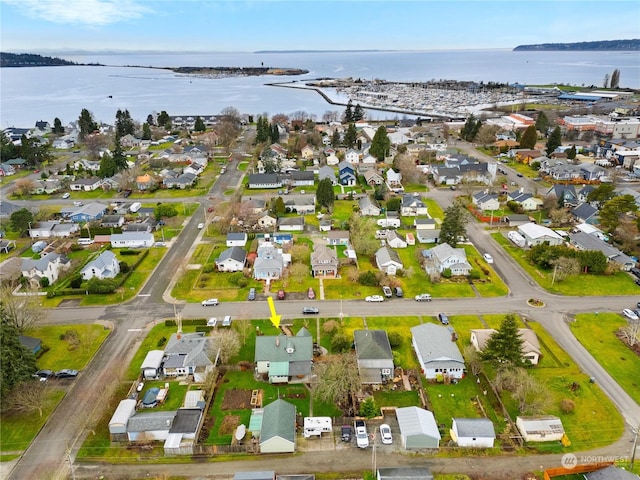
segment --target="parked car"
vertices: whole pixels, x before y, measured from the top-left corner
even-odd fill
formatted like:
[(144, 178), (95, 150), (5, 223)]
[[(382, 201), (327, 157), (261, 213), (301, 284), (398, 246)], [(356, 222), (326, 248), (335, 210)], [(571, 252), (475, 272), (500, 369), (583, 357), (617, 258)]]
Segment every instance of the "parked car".
[(622, 314), (630, 320), (634, 320), (635, 321), (640, 320), (640, 316), (639, 318), (634, 311), (630, 309), (623, 309)]
[(254, 288), (250, 288), (248, 296), (248, 300), (251, 301), (255, 300), (256, 296), (256, 289)]
[(220, 326), (226, 327), (230, 327), (232, 322), (232, 320), (231, 316), (228, 315), (223, 318), (223, 320)]
[(523, 174), (521, 173), (517, 173), (517, 177), (518, 177), (522, 178), (523, 176)]
[(398, 297), (403, 297), (404, 294), (402, 288), (398, 287), (395, 287), (395, 296)]
[(144, 382), (139, 382), (136, 388), (137, 393), (138, 392), (141, 392), (144, 388)]
[(416, 301), (425, 301), (429, 302), (432, 301), (432, 298), (430, 294), (426, 293), (421, 293), (423, 294), (416, 295), (415, 298)]
[(365, 422), (362, 420), (355, 420), (355, 427), (356, 443), (359, 448), (367, 448), (369, 445), (369, 439), (367, 431)]
[(277, 295), (277, 299), (280, 300), (284, 300), (286, 296), (286, 292), (282, 289), (278, 291)]
[(385, 285), (385, 286), (382, 287), (384, 296), (388, 298), (392, 297), (392, 291), (390, 287)]
[(212, 327), (216, 327), (218, 319), (216, 318), (218, 317), (210, 317), (207, 322), (207, 326)]
[(493, 258), (489, 253), (485, 253), (484, 255), (483, 253), (483, 257), (486, 262), (490, 264), (493, 264)]
[(63, 369), (55, 373), (55, 377), (60, 379), (67, 378), (73, 378), (77, 377), (78, 374), (78, 370), (68, 369)]
[(447, 325), (449, 324), (449, 320), (447, 315), (444, 313), (438, 313), (438, 319), (443, 325)]
[(305, 314), (317, 314), (319, 313), (319, 309), (316, 307), (303, 307), (302, 313)]
[(366, 302), (383, 302), (385, 298), (379, 295), (373, 295), (371, 296), (367, 296), (365, 299)]
[(381, 440), (383, 444), (392, 444), (392, 435), (390, 427), (388, 424), (381, 424), (379, 428), (381, 436)]
[(341, 441), (346, 442), (350, 442), (352, 437), (352, 427), (349, 425), (342, 425), (341, 430)]
[(205, 300), (202, 302), (202, 306), (217, 306), (219, 303), (217, 298), (212, 298), (210, 299)]
[(634, 267), (630, 269), (630, 273), (639, 278), (640, 278), (640, 268), (638, 268)]
[(315, 293), (312, 287), (311, 286), (308, 290), (307, 295), (309, 299), (315, 299)]
[(204, 223), (199, 223), (197, 226), (198, 229), (203, 229), (205, 225)]
[(83, 206), (83, 202), (79, 201), (74, 201), (73, 204), (75, 206)]
[(70, 198), (70, 194), (69, 192), (65, 192), (62, 196), (63, 199), (67, 199)]
[(49, 378), (53, 377), (55, 373), (51, 370), (44, 369), (42, 370), (38, 370), (32, 377), (40, 379), (40, 381), (45, 381)]

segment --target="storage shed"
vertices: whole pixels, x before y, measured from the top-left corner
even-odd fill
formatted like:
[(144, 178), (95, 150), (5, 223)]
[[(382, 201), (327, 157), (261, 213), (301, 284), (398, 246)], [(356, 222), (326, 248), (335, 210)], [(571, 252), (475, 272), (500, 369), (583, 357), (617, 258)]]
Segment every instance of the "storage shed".
[(406, 449), (438, 448), (441, 437), (433, 413), (417, 407), (411, 406), (411, 407), (396, 408), (396, 415), (400, 429), (402, 445)]
[(164, 350), (150, 350), (147, 354), (145, 358), (142, 363), (141, 368), (143, 378), (148, 379), (153, 379), (158, 378), (161, 368), (162, 363), (164, 356)]
[(280, 399), (279, 399), (264, 407), (264, 413), (260, 436), (260, 449), (261, 453), (291, 453), (295, 451), (296, 407), (292, 404)]
[(492, 448), (496, 437), (494, 427), (491, 421), (485, 418), (453, 418), (450, 433), (452, 440), (460, 447), (483, 448)]
[(125, 399), (120, 402), (109, 422), (109, 429), (111, 440), (115, 442), (128, 440), (127, 435), (127, 425), (130, 418), (135, 414), (136, 400), (132, 399)]
[(557, 417), (551, 416), (523, 417), (519, 416), (516, 419), (516, 425), (525, 442), (537, 442), (560, 441), (565, 433), (561, 420)]
[(428, 467), (386, 467), (384, 468), (378, 468), (376, 479), (379, 480), (433, 480), (434, 478)]

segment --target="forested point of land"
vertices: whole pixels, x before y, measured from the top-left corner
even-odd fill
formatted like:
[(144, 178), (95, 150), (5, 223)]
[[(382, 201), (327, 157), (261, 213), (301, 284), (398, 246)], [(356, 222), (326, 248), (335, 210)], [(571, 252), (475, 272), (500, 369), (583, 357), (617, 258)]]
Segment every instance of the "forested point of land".
[(308, 70), (292, 68), (257, 67), (177, 67), (175, 68), (169, 68), (174, 72), (182, 74), (215, 75), (227, 75), (231, 76), (235, 75), (242, 76), (279, 75), (300, 75), (308, 73)]
[(640, 39), (630, 39), (626, 40), (592, 41), (587, 42), (567, 43), (551, 43), (527, 45), (520, 45), (514, 48), (513, 51), (636, 51), (640, 50)]
[(78, 65), (77, 63), (55, 57), (42, 56), (37, 54), (30, 54), (26, 53), (22, 54), (18, 54), (5, 52), (0, 52), (0, 67), (26, 67), (49, 66), (59, 66)]

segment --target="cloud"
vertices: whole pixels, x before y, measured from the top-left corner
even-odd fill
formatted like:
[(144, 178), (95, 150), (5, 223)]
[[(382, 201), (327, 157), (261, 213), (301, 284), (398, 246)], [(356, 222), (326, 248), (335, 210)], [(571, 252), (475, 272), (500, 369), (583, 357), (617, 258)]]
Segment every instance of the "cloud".
[(107, 25), (140, 17), (151, 10), (133, 0), (5, 0), (6, 2), (14, 5), (18, 11), (31, 17), (62, 24), (84, 24), (94, 26)]

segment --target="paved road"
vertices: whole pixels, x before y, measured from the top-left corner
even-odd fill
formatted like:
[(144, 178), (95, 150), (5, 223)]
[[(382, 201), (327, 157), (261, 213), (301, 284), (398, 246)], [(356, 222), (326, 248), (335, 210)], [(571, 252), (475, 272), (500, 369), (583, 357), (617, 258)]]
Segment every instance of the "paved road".
[[(50, 311), (48, 321), (63, 323), (91, 322), (100, 321), (112, 326), (113, 332), (95, 357), (75, 382), (46, 425), (15, 466), (9, 477), (17, 480), (42, 478), (42, 469), (62, 475), (68, 472), (67, 454), (73, 458), (87, 431), (103, 411), (102, 398), (107, 398), (114, 390), (122, 368), (128, 364), (147, 331), (157, 320), (173, 316), (174, 308), (182, 313), (183, 318), (230, 315), (239, 320), (269, 317), (267, 303), (262, 301), (221, 304), (217, 307), (203, 307), (198, 304), (167, 304), (162, 300), (172, 278), (183, 266), (189, 250), (202, 232), (195, 227), (204, 217), (207, 202), (203, 202), (141, 291), (139, 296), (126, 304), (108, 307), (60, 308)], [(433, 315), (442, 310), (450, 314), (501, 313), (515, 311), (541, 323), (585, 372), (594, 377), (620, 410), (628, 424), (636, 427), (640, 422), (640, 408), (617, 384), (574, 338), (565, 322), (566, 314), (582, 311), (619, 311), (633, 301), (628, 297), (561, 297), (546, 293), (521, 270), (514, 261), (500, 253), (500, 249), (482, 226), (470, 222), (468, 234), (481, 251), (493, 254), (496, 268), (512, 291), (504, 298), (439, 299), (429, 303), (420, 303), (407, 299), (395, 299), (372, 305), (361, 300), (309, 302), (285, 301), (276, 305), (284, 319), (300, 317), (302, 305), (319, 305), (322, 316), (337, 316), (341, 313), (351, 316), (414, 315)], [(555, 457), (535, 456), (515, 459), (508, 457), (449, 459), (433, 459), (434, 470), (450, 465), (453, 470), (465, 472), (479, 467), (483, 471), (499, 471), (480, 466), (485, 462), (500, 464), (506, 475), (543, 465), (543, 460), (558, 463)], [(120, 472), (128, 476), (143, 476), (148, 472), (175, 472), (183, 475), (185, 466), (111, 466), (106, 469), (110, 473)], [(304, 455), (317, 472), (335, 469), (335, 453), (326, 455), (315, 453)], [(278, 457), (270, 467), (267, 458), (261, 459), (260, 468), (270, 468), (280, 471), (300, 471), (300, 456), (290, 460)], [(216, 183), (209, 195), (215, 201), (223, 196), (224, 189), (239, 181), (241, 174), (230, 168), (224, 180)], [(246, 465), (255, 468), (256, 463), (243, 461), (231, 464), (215, 464), (220, 473), (236, 471)], [(436, 190), (431, 195), (446, 206), (454, 192), (447, 190)], [(542, 309), (530, 308), (525, 300), (533, 296), (543, 299), (548, 307)], [(189, 475), (210, 474), (210, 467), (189, 465)], [(387, 465), (410, 464), (404, 455), (389, 456)], [(368, 452), (349, 452), (359, 463), (366, 464)], [(626, 439), (604, 451), (620, 451), (625, 445)], [(82, 467), (81, 471), (90, 477), (96, 473), (95, 467)]]

